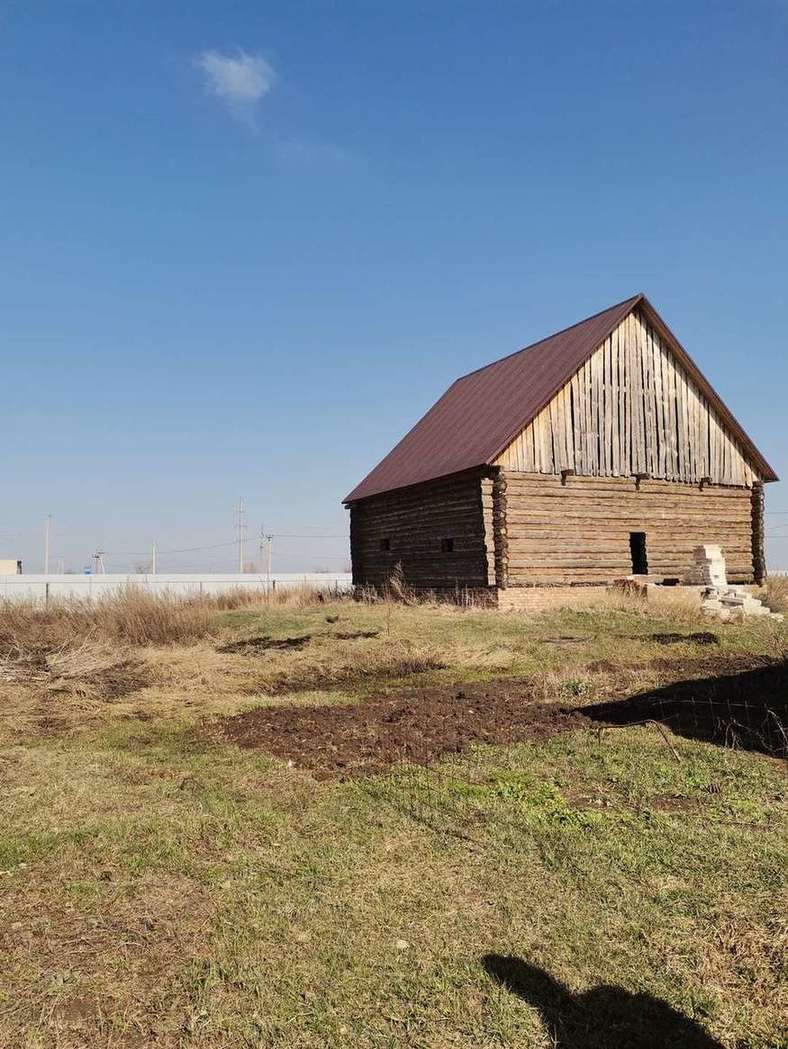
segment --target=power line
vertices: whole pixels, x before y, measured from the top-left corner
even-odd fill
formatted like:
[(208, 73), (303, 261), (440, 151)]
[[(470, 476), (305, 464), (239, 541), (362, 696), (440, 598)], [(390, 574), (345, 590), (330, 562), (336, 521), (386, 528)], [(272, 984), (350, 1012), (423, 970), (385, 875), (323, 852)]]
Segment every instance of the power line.
[(348, 535), (332, 534), (298, 534), (276, 533), (271, 533), (274, 538), (287, 538), (310, 539), (348, 539)]
[[(165, 550), (157, 550), (157, 555), (166, 554), (172, 554), (193, 552), (237, 546), (237, 539), (232, 541), (202, 546)], [(104, 551), (108, 556), (120, 557), (149, 556), (150, 550), (145, 551)]]

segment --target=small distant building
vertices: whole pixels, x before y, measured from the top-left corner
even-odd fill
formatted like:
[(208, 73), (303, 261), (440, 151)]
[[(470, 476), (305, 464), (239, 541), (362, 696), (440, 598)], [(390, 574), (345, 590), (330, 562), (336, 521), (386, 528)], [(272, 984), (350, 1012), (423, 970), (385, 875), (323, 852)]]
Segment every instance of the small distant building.
[(761, 582), (765, 575), (763, 483), (778, 479), (770, 466), (645, 296), (640, 294), (457, 380), (417, 424), (344, 500), (349, 510), (354, 585), (383, 586), (397, 569), (407, 586), (442, 591), (460, 588), (487, 592), (502, 604), (518, 605), (529, 588), (606, 585), (630, 574), (694, 582), (693, 550), (701, 544), (716, 543), (724, 550), (731, 583)]
[(22, 574), (22, 561), (13, 559), (0, 559), (0, 575), (13, 575)]

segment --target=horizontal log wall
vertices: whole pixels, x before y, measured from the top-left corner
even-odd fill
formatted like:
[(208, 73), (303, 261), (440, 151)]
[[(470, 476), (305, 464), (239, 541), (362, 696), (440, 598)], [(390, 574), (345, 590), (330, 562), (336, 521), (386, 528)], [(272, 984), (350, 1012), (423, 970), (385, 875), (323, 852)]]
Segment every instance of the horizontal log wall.
[(630, 532), (645, 532), (649, 572), (692, 582), (694, 577), (693, 551), (700, 543), (719, 543), (726, 558), (729, 581), (747, 583), (753, 581), (753, 553), (751, 492), (745, 488), (691, 485), (659, 481), (624, 478), (567, 477), (565, 486), (559, 476), (506, 471), (506, 524), (508, 555), (508, 586), (605, 583), (632, 573)]
[[(486, 588), (494, 583), (494, 546), (488, 530), (482, 505), (482, 478), (478, 471), (389, 492), (351, 505), (351, 545), (353, 564), (353, 583), (358, 586), (382, 586), (388, 582), (397, 566), (401, 565), (405, 584), (414, 588), (444, 590), (457, 588)], [(443, 551), (440, 544), (447, 539), (453, 540), (453, 552)], [(388, 541), (389, 549), (383, 549), (383, 540)], [(487, 561), (490, 549), (492, 564)], [(488, 513), (489, 528), (493, 523)]]
[(667, 347), (639, 313), (630, 314), (533, 421), (513, 441), (496, 461), (506, 469), (552, 474), (571, 469), (578, 474), (593, 476), (626, 476), (637, 474), (693, 483), (709, 478), (714, 484), (751, 485), (756, 476), (738, 444)]

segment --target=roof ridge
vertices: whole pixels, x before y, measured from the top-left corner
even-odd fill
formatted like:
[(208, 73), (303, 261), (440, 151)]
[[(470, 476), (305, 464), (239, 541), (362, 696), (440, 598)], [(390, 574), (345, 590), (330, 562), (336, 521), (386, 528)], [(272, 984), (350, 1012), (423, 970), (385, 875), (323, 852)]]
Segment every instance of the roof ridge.
[(521, 353), (525, 352), (573, 329), (595, 319), (605, 313), (610, 312), (631, 303), (633, 308), (641, 301), (645, 300), (645, 295), (642, 291), (632, 296), (611, 305), (570, 325), (556, 331), (536, 341), (476, 369), (471, 370), (455, 379), (453, 385), (460, 382), (469, 377), (503, 362)]
[(642, 292), (594, 314), (543, 339), (457, 379), (343, 501), (350, 504), (378, 494), (491, 465), (521, 430), (529, 424), (625, 318), (638, 310), (695, 383), (724, 427), (739, 441), (762, 481), (775, 480), (777, 476), (649, 301)]

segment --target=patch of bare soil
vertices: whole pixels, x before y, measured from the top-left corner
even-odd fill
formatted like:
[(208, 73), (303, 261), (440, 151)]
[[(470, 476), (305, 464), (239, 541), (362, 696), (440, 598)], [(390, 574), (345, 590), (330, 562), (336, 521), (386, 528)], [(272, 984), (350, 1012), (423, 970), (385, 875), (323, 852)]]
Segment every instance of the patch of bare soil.
[(242, 638), (238, 641), (230, 641), (225, 644), (217, 646), (216, 651), (227, 656), (256, 656), (258, 652), (269, 651), (285, 651), (289, 649), (297, 651), (312, 641), (359, 641), (363, 639), (380, 638), (380, 630), (346, 630), (333, 634), (323, 634), (316, 636), (312, 634), (305, 634), (292, 638), (270, 638), (267, 633), (255, 638)]
[[(726, 704), (724, 713), (730, 717), (731, 688), (753, 697), (766, 687), (770, 696), (787, 694), (784, 663), (764, 657), (734, 656), (722, 659), (662, 660), (655, 665), (673, 682), (652, 693), (640, 693), (601, 704), (570, 708), (539, 702), (527, 681), (505, 680), (451, 687), (443, 686), (403, 689), (362, 700), (359, 704), (302, 707), (292, 706), (259, 708), (221, 721), (218, 728), (225, 738), (244, 748), (259, 748), (311, 771), (320, 778), (364, 776), (379, 773), (400, 760), (427, 765), (447, 754), (460, 752), (474, 744), (507, 744), (548, 738), (558, 733), (586, 727), (595, 721), (613, 725), (636, 724), (646, 720), (662, 720), (676, 731), (682, 731), (685, 718), (672, 723), (670, 701), (689, 704), (694, 727), (706, 719), (694, 709), (693, 696), (703, 697), (707, 710), (709, 688)], [(720, 742), (716, 711), (712, 711), (712, 725), (702, 725), (698, 736)], [(311, 690), (325, 687), (313, 675), (301, 685)], [(297, 682), (283, 682), (281, 691), (297, 691)], [(389, 665), (384, 673), (387, 678), (393, 671)], [(330, 685), (341, 687), (335, 678)]]
[(65, 719), (47, 714), (45, 714), (37, 718), (36, 723), (36, 735), (40, 738), (49, 738), (64, 735), (68, 728), (68, 724)]
[(272, 639), (267, 635), (248, 638), (226, 643), (217, 647), (217, 651), (223, 654), (231, 654), (254, 655), (260, 652), (272, 650), (301, 650), (311, 641), (327, 641), (336, 640), (343, 641), (376, 638), (380, 636), (380, 630), (359, 630), (353, 631), (328, 633), (319, 635), (303, 635), (276, 639)]
[(271, 639), (268, 635), (264, 635), (226, 643), (217, 647), (217, 651), (223, 654), (232, 654), (253, 655), (263, 651), (274, 650), (302, 649), (311, 639), (311, 635), (296, 636), (279, 639)]
[(676, 795), (658, 795), (649, 799), (647, 807), (655, 810), (667, 812), (680, 812), (695, 811), (701, 807), (701, 799)]
[(149, 669), (143, 661), (111, 647), (82, 644), (57, 646), (42, 644), (28, 646), (6, 645), (0, 650), (0, 680), (41, 688), (47, 693), (73, 695), (109, 701), (115, 701), (148, 686), (151, 682)]
[(665, 645), (687, 642), (692, 642), (701, 645), (720, 645), (719, 637), (715, 634), (710, 632), (702, 631), (689, 634), (673, 633), (657, 633), (653, 634), (651, 639), (657, 643)]
[(146, 687), (151, 683), (151, 677), (144, 663), (138, 660), (129, 659), (93, 672), (83, 678), (79, 677), (56, 679), (47, 687), (49, 692), (63, 692), (94, 697), (109, 702), (117, 701)]
[(455, 689), (433, 688), (371, 699), (357, 705), (261, 708), (225, 720), (220, 727), (225, 737), (243, 748), (260, 748), (313, 772), (317, 777), (354, 777), (377, 773), (400, 761), (429, 764), (444, 754), (460, 752), (473, 744), (508, 744), (530, 739), (541, 739), (587, 724), (581, 713), (528, 701), (521, 683), (499, 682)]

